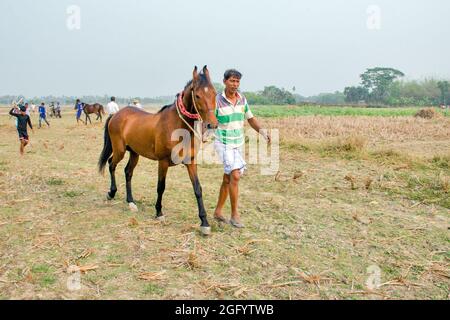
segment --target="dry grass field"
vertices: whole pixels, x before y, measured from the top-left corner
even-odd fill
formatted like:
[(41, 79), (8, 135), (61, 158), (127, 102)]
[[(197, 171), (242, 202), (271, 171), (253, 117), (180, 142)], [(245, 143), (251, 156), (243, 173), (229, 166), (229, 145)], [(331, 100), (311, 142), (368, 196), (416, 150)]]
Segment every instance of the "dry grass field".
[[(0, 114), (0, 284), (0, 299), (15, 299), (449, 299), (450, 271), (450, 117), (426, 120), (409, 116), (397, 117), (312, 116), (268, 118), (261, 119), (266, 127), (280, 129), (280, 166), (278, 174), (270, 176), (260, 175), (259, 165), (250, 165), (240, 184), (240, 208), (246, 228), (239, 230), (218, 224), (211, 219), (212, 235), (204, 238), (199, 232), (196, 201), (186, 169), (182, 165), (169, 169), (163, 205), (167, 218), (164, 224), (155, 220), (154, 206), (156, 199), (157, 163), (141, 158), (133, 179), (133, 189), (139, 212), (130, 212), (125, 202), (125, 180), (123, 172), (126, 161), (121, 162), (116, 172), (119, 190), (115, 200), (107, 202), (105, 195), (109, 185), (109, 177), (97, 174), (96, 163), (103, 144), (103, 125), (97, 122), (92, 125), (77, 125), (73, 113), (65, 112), (62, 119), (50, 119), (52, 127), (39, 129), (34, 115), (35, 134), (30, 134), (32, 145), (27, 147), (25, 157), (19, 157), (17, 136), (12, 118)], [(216, 203), (222, 172), (221, 165), (200, 165), (199, 172), (206, 210), (211, 218)], [(81, 289), (69, 290), (67, 284), (75, 270), (81, 271)], [(381, 278), (376, 288), (368, 286), (374, 274), (377, 269)]]

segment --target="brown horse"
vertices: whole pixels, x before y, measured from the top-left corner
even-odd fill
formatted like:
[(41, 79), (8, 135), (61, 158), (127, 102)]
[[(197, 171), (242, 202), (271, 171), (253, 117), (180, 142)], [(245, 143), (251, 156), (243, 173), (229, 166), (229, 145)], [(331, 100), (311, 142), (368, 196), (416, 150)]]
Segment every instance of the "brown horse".
[(110, 190), (107, 195), (107, 199), (113, 199), (117, 191), (115, 176), (115, 170), (117, 165), (123, 158), (127, 150), (130, 154), (128, 163), (125, 168), (126, 190), (127, 201), (131, 210), (137, 210), (132, 194), (131, 183), (134, 168), (137, 164), (140, 155), (159, 162), (158, 172), (157, 199), (155, 207), (157, 219), (163, 219), (162, 206), (162, 198), (165, 188), (166, 175), (169, 167), (176, 165), (180, 162), (173, 159), (172, 152), (179, 143), (179, 139), (173, 140), (172, 133), (178, 129), (183, 129), (189, 142), (188, 148), (190, 152), (181, 162), (186, 165), (189, 176), (193, 186), (197, 202), (201, 224), (201, 232), (205, 235), (210, 234), (210, 227), (207, 219), (202, 197), (202, 189), (197, 174), (197, 166), (195, 162), (195, 156), (197, 151), (193, 130), (195, 117), (202, 119), (211, 128), (216, 128), (218, 124), (215, 114), (216, 98), (216, 91), (210, 80), (208, 69), (205, 65), (201, 73), (197, 73), (197, 66), (193, 72), (193, 79), (189, 82), (173, 104), (165, 106), (156, 114), (151, 114), (134, 107), (126, 107), (107, 119), (104, 134), (104, 147), (98, 163), (99, 171), (103, 172), (108, 161), (111, 180)]
[(89, 114), (96, 114), (97, 116), (96, 120), (100, 119), (100, 122), (102, 122), (102, 113), (103, 115), (107, 114), (105, 113), (103, 105), (99, 104), (100, 103), (95, 103), (91, 105), (89, 104), (84, 104), (83, 102), (83, 110), (86, 116), (86, 120), (85, 123), (87, 126), (87, 121), (89, 118), (89, 122), (92, 124)]

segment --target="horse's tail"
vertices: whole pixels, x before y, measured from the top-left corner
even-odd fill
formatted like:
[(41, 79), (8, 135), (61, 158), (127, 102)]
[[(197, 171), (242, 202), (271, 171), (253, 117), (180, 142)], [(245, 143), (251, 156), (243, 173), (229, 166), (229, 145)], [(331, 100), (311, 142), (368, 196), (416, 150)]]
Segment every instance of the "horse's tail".
[(112, 116), (111, 114), (107, 119), (105, 123), (104, 136), (104, 146), (99, 159), (98, 164), (98, 168), (100, 173), (103, 174), (104, 172), (105, 167), (108, 160), (111, 157), (112, 153), (112, 145), (110, 137), (108, 128), (109, 122)]

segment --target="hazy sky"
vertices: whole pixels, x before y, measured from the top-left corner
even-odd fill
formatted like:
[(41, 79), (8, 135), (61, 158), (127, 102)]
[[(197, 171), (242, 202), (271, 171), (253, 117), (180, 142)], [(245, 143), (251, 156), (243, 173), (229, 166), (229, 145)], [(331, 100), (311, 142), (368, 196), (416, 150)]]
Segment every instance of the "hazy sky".
[[(224, 70), (231, 67), (239, 69), (244, 75), (241, 86), (242, 90), (258, 90), (270, 84), (291, 89), (294, 85), (298, 94), (308, 95), (339, 90), (359, 82), (358, 75), (368, 67), (383, 66), (398, 68), (410, 78), (439, 77), (450, 77), (450, 0), (303, 0), (232, 0), (226, 1), (182, 0), (0, 0), (0, 94), (23, 94), (27, 96), (104, 94), (122, 96), (148, 96), (175, 95), (191, 76), (194, 65), (208, 65), (214, 81), (221, 81)], [(80, 8), (80, 29), (69, 29), (66, 23), (76, 23), (76, 16), (66, 11), (72, 4)], [(375, 4), (375, 10), (367, 8)]]

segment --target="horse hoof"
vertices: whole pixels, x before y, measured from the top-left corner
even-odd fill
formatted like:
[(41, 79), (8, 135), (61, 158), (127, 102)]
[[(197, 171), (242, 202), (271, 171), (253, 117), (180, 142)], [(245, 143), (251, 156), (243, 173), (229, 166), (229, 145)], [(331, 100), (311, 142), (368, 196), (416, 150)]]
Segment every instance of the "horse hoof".
[(107, 193), (106, 198), (108, 200), (113, 200), (113, 197), (110, 196), (109, 193)]
[(165, 222), (166, 220), (165, 216), (159, 216), (155, 218), (157, 219), (156, 220), (160, 222)]
[(129, 204), (129, 209), (134, 212), (137, 212), (138, 210), (138, 208), (135, 203), (131, 202)]
[(200, 227), (201, 234), (204, 236), (207, 236), (211, 234), (211, 227)]

